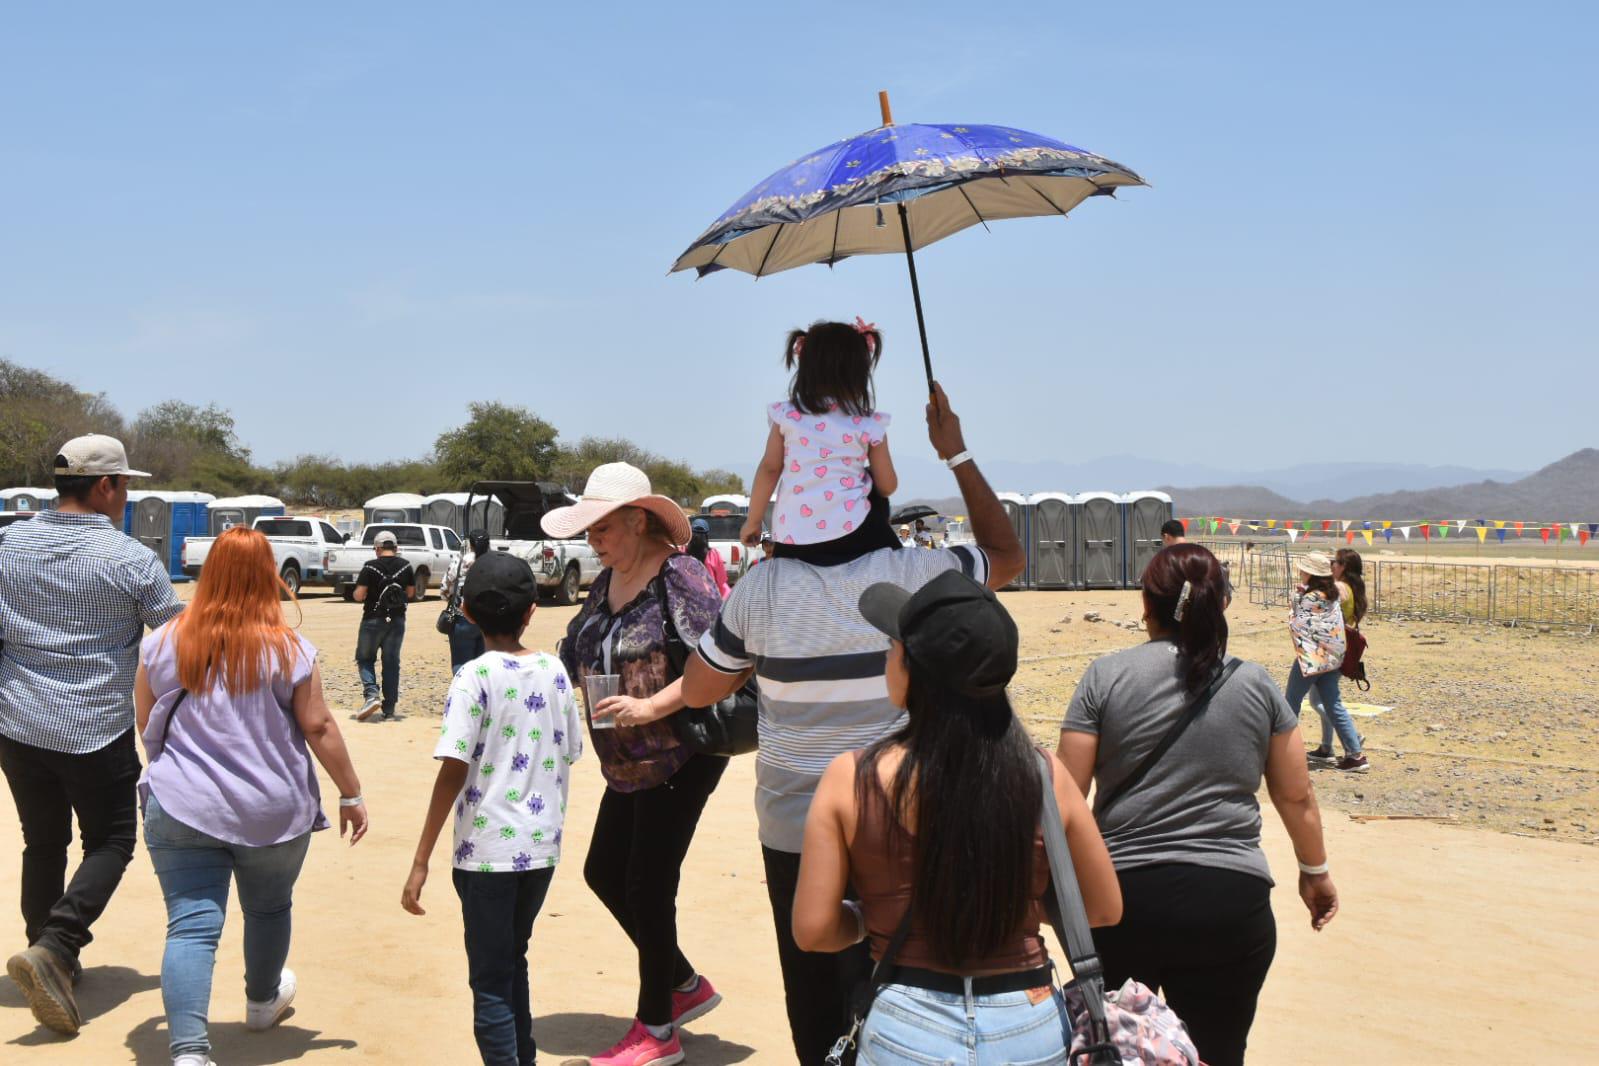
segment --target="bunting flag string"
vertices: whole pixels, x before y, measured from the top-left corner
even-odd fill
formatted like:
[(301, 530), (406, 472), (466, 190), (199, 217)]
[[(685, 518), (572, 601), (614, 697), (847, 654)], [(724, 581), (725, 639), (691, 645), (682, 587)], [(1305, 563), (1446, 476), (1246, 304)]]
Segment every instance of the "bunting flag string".
[(1280, 529), (1295, 544), (1301, 535), (1310, 536), (1319, 527), (1320, 533), (1341, 536), (1350, 545), (1358, 533), (1370, 546), (1379, 532), (1386, 543), (1391, 543), (1396, 530), (1407, 543), (1418, 530), (1425, 541), (1449, 539), (1451, 534), (1462, 535), (1469, 529), (1475, 533), (1480, 545), (1485, 544), (1489, 533), (1502, 545), (1513, 531), (1518, 538), (1534, 532), (1546, 543), (1564, 544), (1567, 539), (1573, 539), (1583, 546), (1599, 538), (1599, 522), (1532, 522), (1524, 520), (1476, 519), (1437, 519), (1416, 523), (1402, 524), (1395, 520), (1311, 519), (1270, 519), (1233, 516), (1199, 516), (1180, 519), (1186, 535), (1192, 528), (1214, 535), (1244, 531), (1251, 535), (1264, 532), (1268, 535)]

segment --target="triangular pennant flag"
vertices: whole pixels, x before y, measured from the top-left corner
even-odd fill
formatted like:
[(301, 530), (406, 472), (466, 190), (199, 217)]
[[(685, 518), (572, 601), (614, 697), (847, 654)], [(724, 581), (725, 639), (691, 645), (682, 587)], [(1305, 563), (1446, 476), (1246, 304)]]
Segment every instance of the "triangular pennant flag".
[(1346, 543), (1352, 543), (1356, 534), (1354, 530), (1345, 530)]
[(1571, 532), (1574, 537), (1579, 533), (1580, 523), (1570, 523)]
[(1496, 535), (1500, 543), (1503, 544), (1507, 534), (1507, 530), (1502, 526), (1496, 530)]
[(1370, 529), (1362, 530), (1362, 535), (1368, 546), (1372, 544), (1373, 540), (1373, 533)]
[(1247, 528), (1252, 532), (1257, 532), (1261, 526), (1255, 523), (1251, 522), (1246, 524), (1246, 528)]
[(1347, 531), (1352, 524), (1352, 520), (1341, 520), (1341, 531)]
[(1330, 531), (1332, 523), (1329, 519), (1328, 521), (1323, 521), (1321, 525), (1323, 532)]
[(1382, 521), (1382, 528), (1386, 530), (1392, 527), (1392, 521)]
[(1540, 528), (1540, 533), (1543, 541), (1546, 545), (1550, 538), (1551, 531), (1548, 526)]
[(1188, 533), (1190, 525), (1190, 519), (1186, 518), (1182, 518), (1180, 521), (1183, 527), (1185, 535)]
[[(1302, 531), (1309, 532), (1312, 528), (1312, 524), (1310, 520), (1304, 520), (1301, 525)], [(1324, 529), (1328, 527), (1328, 523), (1323, 523), (1323, 527)], [(1595, 530), (1595, 532), (1599, 532), (1599, 530)]]
[(1590, 536), (1599, 536), (1599, 523), (1589, 523), (1587, 527)]
[(1372, 528), (1372, 524), (1369, 520), (1362, 522), (1362, 528), (1368, 530)]
[(1407, 543), (1410, 539), (1412, 527), (1408, 526), (1400, 526), (1400, 531)]
[(1430, 541), (1430, 524), (1424, 523), (1418, 527), (1424, 539)]
[(1446, 523), (1440, 523), (1437, 527), (1441, 539), (1447, 539), (1451, 527)]
[(1524, 529), (1524, 523), (1521, 521), (1514, 521), (1514, 527), (1518, 536), (1521, 535)]
[(1474, 527), (1480, 543), (1484, 542), (1487, 534), (1487, 528), (1484, 526)]
[(1277, 520), (1267, 520), (1265, 524), (1267, 529), (1275, 529), (1277, 524)]
[(1392, 526), (1389, 526), (1382, 531), (1386, 542), (1391, 543), (1393, 532)]
[(1495, 520), (1494, 525), (1496, 529), (1504, 529), (1506, 525), (1506, 522), (1502, 520)]
[(1558, 542), (1563, 544), (1566, 534), (1566, 526), (1557, 523), (1555, 527), (1558, 535)]
[(1456, 526), (1457, 530), (1463, 530), (1467, 524), (1466, 520), (1460, 519), (1456, 521)]
[(1583, 529), (1578, 532), (1579, 543), (1583, 546), (1585, 546), (1590, 538), (1590, 535), (1587, 529)]
[(1297, 537), (1301, 531), (1291, 528), (1287, 528), (1286, 532), (1292, 544), (1297, 542)]
[(1237, 534), (1241, 526), (1240, 522), (1235, 521), (1228, 524), (1232, 534)]

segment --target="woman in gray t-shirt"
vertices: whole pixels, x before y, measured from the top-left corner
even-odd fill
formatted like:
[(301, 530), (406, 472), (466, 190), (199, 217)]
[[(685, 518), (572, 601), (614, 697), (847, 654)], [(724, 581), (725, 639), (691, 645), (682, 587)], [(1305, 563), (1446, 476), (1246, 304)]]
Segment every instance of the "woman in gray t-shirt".
[(1218, 560), (1202, 546), (1184, 543), (1165, 548), (1148, 565), (1142, 582), (1146, 644), (1099, 658), (1090, 665), (1074, 694), (1062, 727), (1059, 756), (1085, 793), (1095, 783), (1093, 810), (1119, 876), (1125, 913), (1119, 926), (1094, 930), (1109, 988), (1133, 978), (1161, 992), (1185, 1022), (1204, 1061), (1214, 1066), (1242, 1063), (1258, 995), (1275, 952), (1276, 928), (1270, 905), (1271, 874), (1260, 844), (1260, 813), (1256, 797), (1262, 778), (1291, 838), (1300, 866), (1299, 889), (1318, 931), (1337, 913), (1337, 895), (1328, 872), (1321, 823), (1295, 715), (1264, 668), (1227, 657), (1226, 579)]

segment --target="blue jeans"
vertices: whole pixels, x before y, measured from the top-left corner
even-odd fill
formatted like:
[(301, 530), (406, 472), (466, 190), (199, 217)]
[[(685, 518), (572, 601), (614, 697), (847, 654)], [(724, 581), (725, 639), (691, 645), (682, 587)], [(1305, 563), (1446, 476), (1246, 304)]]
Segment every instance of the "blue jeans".
[(484, 1066), (532, 1066), (537, 1053), (532, 1031), (527, 953), (534, 920), (543, 903), (555, 871), (552, 866), (525, 872), (484, 873), (452, 869), (453, 882), (462, 907), (469, 980), (474, 1002), (474, 1034)]
[(173, 1056), (189, 1053), (208, 1055), (207, 1021), (216, 949), (224, 923), (230, 880), (237, 879), (244, 926), (245, 991), (248, 999), (266, 1003), (276, 996), (290, 944), (292, 891), (308, 849), (311, 832), (274, 846), (252, 847), (227, 843), (171, 818), (151, 793), (144, 816), (145, 841), (166, 902), (169, 923), (160, 979)]
[(880, 990), (858, 1037), (858, 1066), (1052, 1066), (1067, 1063), (1069, 1023), (1060, 991), (1034, 1004), (1026, 991), (977, 996), (936, 992), (904, 985), (888, 984)]
[(1307, 692), (1314, 691), (1321, 705), (1316, 709), (1323, 720), (1322, 746), (1330, 750), (1333, 730), (1337, 735), (1347, 756), (1355, 756), (1361, 754), (1361, 741), (1350, 714), (1341, 699), (1339, 691), (1340, 672), (1336, 669), (1307, 678), (1303, 674), (1296, 658), (1287, 681), (1286, 690), (1287, 701), (1297, 716), (1300, 712), (1300, 706)]
[(450, 650), (452, 673), (459, 671), (460, 667), (485, 653), (485, 642), (480, 628), (462, 616), (458, 616), (448, 637)]
[(379, 617), (364, 618), (360, 624), (355, 656), (363, 689), (363, 698), (369, 700), (381, 695), (375, 670), (376, 661), (380, 650), (383, 658), (381, 696), (383, 713), (392, 714), (397, 703), (400, 668), (400, 653), (405, 631), (405, 617), (401, 615), (390, 619)]

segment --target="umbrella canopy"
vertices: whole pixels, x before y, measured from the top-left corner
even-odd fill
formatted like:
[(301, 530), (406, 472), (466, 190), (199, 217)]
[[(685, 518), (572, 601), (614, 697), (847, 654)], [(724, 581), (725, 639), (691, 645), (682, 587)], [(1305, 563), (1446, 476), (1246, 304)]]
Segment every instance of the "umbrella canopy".
[(939, 512), (930, 506), (919, 504), (912, 504), (894, 513), (890, 518), (890, 525), (908, 524), (920, 519), (924, 519), (938, 516)]
[[(888, 124), (817, 150), (769, 176), (727, 210), (674, 263), (672, 271), (736, 269), (759, 277), (811, 263), (833, 263), (852, 255), (908, 252), (976, 224), (998, 219), (1066, 214), (1088, 197), (1114, 194), (1115, 188), (1146, 184), (1133, 170), (1069, 144), (1028, 131), (995, 125)], [(884, 213), (884, 204), (905, 208), (907, 233)]]

